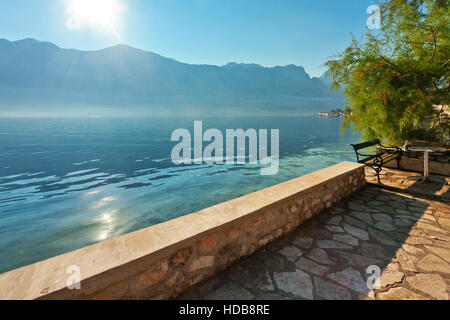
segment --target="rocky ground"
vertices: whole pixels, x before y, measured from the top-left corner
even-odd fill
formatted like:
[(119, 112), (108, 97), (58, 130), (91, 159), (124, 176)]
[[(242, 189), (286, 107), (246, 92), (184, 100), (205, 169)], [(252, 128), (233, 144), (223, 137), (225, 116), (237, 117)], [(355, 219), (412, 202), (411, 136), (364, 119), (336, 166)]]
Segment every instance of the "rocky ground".
[[(433, 184), (413, 185), (419, 192), (407, 193), (415, 181), (396, 189), (402, 180), (393, 170), (381, 180), (394, 189), (386, 190), (376, 186), (367, 186), (361, 192), (301, 226), (291, 234), (278, 240), (252, 256), (235, 264), (228, 270), (186, 292), (180, 299), (386, 299), (449, 299), (450, 287), (450, 206), (443, 196), (448, 191)], [(431, 187), (440, 190), (429, 193)]]

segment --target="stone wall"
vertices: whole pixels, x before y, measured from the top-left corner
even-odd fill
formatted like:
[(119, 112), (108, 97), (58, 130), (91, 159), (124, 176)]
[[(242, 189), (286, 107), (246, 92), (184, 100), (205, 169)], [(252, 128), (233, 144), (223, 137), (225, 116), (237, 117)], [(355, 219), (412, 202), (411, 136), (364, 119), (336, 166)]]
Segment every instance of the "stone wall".
[[(307, 220), (352, 194), (365, 185), (364, 166), (356, 163), (345, 162), (310, 174), (203, 210), (198, 212), (113, 239), (109, 240), (19, 269), (0, 275), (0, 299), (164, 299), (173, 298), (188, 288), (225, 269), (238, 259), (248, 256), (283, 235), (290, 232)], [(81, 289), (70, 290), (66, 287), (68, 278), (72, 275), (66, 269), (73, 265), (79, 266), (81, 273)]]

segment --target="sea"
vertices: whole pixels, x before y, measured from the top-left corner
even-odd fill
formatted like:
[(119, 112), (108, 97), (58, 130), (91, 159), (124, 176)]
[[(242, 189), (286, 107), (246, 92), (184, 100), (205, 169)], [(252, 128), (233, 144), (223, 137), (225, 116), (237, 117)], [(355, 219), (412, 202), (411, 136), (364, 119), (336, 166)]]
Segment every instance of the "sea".
[[(170, 220), (234, 198), (242, 196), (344, 161), (356, 161), (350, 144), (359, 142), (360, 137), (349, 130), (340, 134), (343, 118), (309, 116), (261, 117), (242, 117), (222, 117), (188, 118), (184, 117), (148, 118), (0, 118), (0, 273), (8, 271), (80, 248)], [(279, 172), (274, 175), (261, 175), (262, 164), (174, 164), (171, 159), (171, 152), (177, 143), (170, 140), (174, 130), (182, 128), (193, 133), (195, 120), (203, 122), (203, 131), (214, 127), (225, 134), (225, 129), (279, 129)]]

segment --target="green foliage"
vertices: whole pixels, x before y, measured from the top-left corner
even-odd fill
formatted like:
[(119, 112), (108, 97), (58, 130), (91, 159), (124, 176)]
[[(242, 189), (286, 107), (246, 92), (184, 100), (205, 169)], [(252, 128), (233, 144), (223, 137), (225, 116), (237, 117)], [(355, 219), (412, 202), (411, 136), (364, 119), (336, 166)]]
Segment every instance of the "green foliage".
[(346, 112), (352, 115), (345, 120), (344, 129), (352, 124), (355, 131), (362, 133), (364, 139), (380, 138), (389, 142), (402, 144), (405, 140), (417, 139), (442, 142), (447, 139), (450, 131), (449, 119), (443, 115), (444, 108), (449, 105), (450, 38), (449, 0), (390, 0), (379, 3), (382, 14), (382, 25), (380, 30), (369, 32), (361, 39), (354, 38), (350, 46), (327, 62), (333, 82), (333, 89), (344, 88), (344, 94), (347, 99)]

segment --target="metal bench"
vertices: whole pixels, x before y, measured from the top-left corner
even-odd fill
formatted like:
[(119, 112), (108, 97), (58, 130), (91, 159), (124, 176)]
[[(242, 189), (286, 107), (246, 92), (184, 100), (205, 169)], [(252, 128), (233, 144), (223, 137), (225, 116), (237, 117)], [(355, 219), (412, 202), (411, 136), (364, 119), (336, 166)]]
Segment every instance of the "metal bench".
[[(375, 170), (378, 179), (378, 183), (381, 183), (380, 178), (380, 173), (382, 170), (383, 165), (391, 161), (396, 160), (397, 162), (397, 167), (400, 168), (400, 162), (402, 155), (402, 149), (398, 147), (390, 147), (382, 145), (379, 139), (376, 140), (365, 142), (358, 144), (352, 144), (357, 158), (358, 163), (362, 163), (371, 168)], [(377, 146), (375, 154), (364, 154), (359, 151), (373, 146)]]

